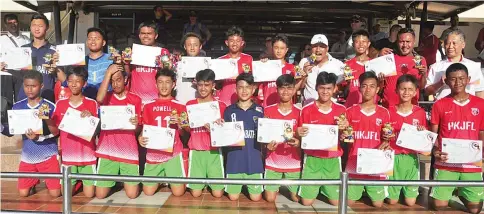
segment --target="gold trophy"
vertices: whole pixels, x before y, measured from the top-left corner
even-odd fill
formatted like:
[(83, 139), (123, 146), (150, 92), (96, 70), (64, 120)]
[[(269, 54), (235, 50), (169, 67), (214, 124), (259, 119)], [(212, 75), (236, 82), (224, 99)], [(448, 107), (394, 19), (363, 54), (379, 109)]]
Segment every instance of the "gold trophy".
[(43, 57), (45, 61), (45, 64), (42, 65), (42, 66), (51, 72), (57, 67), (53, 61), (53, 55), (51, 54), (47, 54)]
[(108, 54), (110, 54), (110, 58), (108, 59), (115, 61), (117, 60), (115, 56), (113, 55), (118, 53), (118, 50), (112, 46), (109, 46), (108, 49)]
[(345, 80), (350, 80), (354, 79), (354, 75), (353, 77), (351, 66), (350, 68), (347, 64), (344, 68), (344, 76)]
[(382, 129), (383, 130), (383, 134), (389, 137), (393, 137), (394, 133), (394, 129), (390, 123), (385, 123)]
[(295, 68), (295, 76), (294, 78), (296, 79), (300, 79), (305, 76), (306, 76), (306, 74), (300, 67), (296, 65)]
[(291, 125), (291, 124), (286, 122), (284, 125), (284, 130), (283, 139), (284, 137), (285, 141), (289, 141), (289, 140), (293, 139), (294, 135), (292, 126)]
[[(354, 141), (353, 132), (353, 128), (352, 126), (348, 126), (343, 130), (343, 134), (347, 135), (346, 136), (344, 140), (344, 142), (349, 143), (353, 143)], [(342, 122), (347, 120), (345, 114), (340, 114), (336, 119), (337, 126), (338, 124), (339, 126)]]
[(127, 64), (132, 61), (132, 49), (130, 47), (126, 47), (122, 52), (122, 55), (121, 55), (124, 62)]
[(244, 63), (245, 64), (242, 64), (243, 71), (246, 73), (248, 73), (252, 70), (251, 69), (249, 65)]
[(47, 103), (43, 103), (39, 108), (38, 111), (38, 115), (39, 119), (45, 120), (49, 119), (50, 112), (50, 108), (48, 104)]
[(180, 115), (180, 121), (181, 127), (189, 127), (188, 116), (186, 112), (182, 112)]
[[(176, 117), (178, 114), (177, 110), (175, 109), (174, 108), (171, 112), (171, 117)], [(172, 124), (176, 124), (176, 122), (173, 122), (171, 119), (169, 123)]]
[(315, 63), (316, 59), (317, 58), (315, 54), (312, 54), (308, 57), (307, 58), (310, 65), (311, 63), (311, 65)]
[(415, 55), (413, 61), (414, 59), (415, 65), (416, 68), (421, 68), (423, 66), (422, 63), (422, 57), (419, 55)]

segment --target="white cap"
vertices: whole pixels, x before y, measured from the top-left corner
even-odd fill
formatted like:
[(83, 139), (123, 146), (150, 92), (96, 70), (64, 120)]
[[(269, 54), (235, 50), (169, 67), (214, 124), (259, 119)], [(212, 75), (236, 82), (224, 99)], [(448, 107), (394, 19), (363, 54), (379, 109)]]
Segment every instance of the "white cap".
[(311, 40), (311, 45), (317, 44), (320, 43), (324, 44), (328, 46), (329, 44), (328, 45), (328, 40), (326, 36), (322, 34), (317, 34), (313, 36)]

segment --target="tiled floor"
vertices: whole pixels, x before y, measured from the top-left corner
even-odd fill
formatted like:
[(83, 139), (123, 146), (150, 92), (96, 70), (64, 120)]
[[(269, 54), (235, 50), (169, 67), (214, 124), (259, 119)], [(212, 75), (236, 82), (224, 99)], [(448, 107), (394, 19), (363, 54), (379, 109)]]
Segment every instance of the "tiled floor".
[[(72, 200), (72, 209), (74, 212), (91, 213), (113, 213), (132, 214), (136, 213), (165, 214), (236, 214), (267, 214), (286, 213), (290, 214), (303, 213), (336, 213), (337, 207), (329, 205), (319, 200), (312, 206), (307, 207), (291, 201), (282, 195), (279, 195), (275, 203), (270, 203), (263, 201), (253, 202), (242, 195), (238, 201), (230, 201), (227, 197), (217, 198), (212, 197), (210, 193), (204, 193), (200, 198), (194, 198), (188, 193), (180, 197), (171, 196), (167, 187), (163, 187), (158, 193), (153, 196), (149, 197), (142, 194), (136, 199), (130, 199), (125, 196), (123, 191), (117, 191), (105, 199), (93, 199), (84, 197), (82, 193), (76, 194)], [(39, 186), (35, 195), (25, 198), (21, 198), (17, 195), (16, 182), (12, 181), (1, 181), (1, 210), (12, 210), (60, 212), (62, 209), (62, 197), (54, 198), (49, 196), (45, 187)], [(429, 211), (426, 207), (426, 197), (421, 197), (418, 204), (412, 208), (402, 205), (385, 205), (380, 209), (376, 209), (368, 205), (370, 201), (364, 200), (348, 208), (348, 213), (399, 213), (412, 214), (435, 213), (466, 213), (458, 210), (461, 205), (457, 202), (453, 202), (453, 207), (449, 211), (441, 212)]]

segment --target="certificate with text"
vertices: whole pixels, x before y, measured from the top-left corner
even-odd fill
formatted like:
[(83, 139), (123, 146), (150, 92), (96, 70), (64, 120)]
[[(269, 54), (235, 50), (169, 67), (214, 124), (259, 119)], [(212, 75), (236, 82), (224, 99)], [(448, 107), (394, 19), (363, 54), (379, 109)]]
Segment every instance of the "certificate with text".
[(237, 122), (226, 122), (220, 125), (215, 123), (210, 123), (210, 127), (211, 147), (222, 147), (241, 146), (245, 146), (245, 134), (243, 121), (239, 121)]
[(147, 125), (143, 125), (142, 136), (148, 138), (148, 142), (146, 146), (146, 148), (150, 149), (161, 150), (165, 152), (169, 152), (172, 153), (175, 140), (175, 130), (170, 128), (164, 128), (156, 126)]
[(63, 131), (83, 139), (90, 142), (95, 132), (99, 122), (99, 118), (91, 116), (82, 118), (81, 115), (81, 111), (72, 108), (68, 108), (58, 128)]
[(252, 65), (254, 78), (255, 82), (265, 82), (276, 81), (277, 78), (282, 75), (282, 64), (280, 60), (268, 60), (267, 62), (257, 61), (253, 61)]
[(132, 105), (128, 105), (124, 106), (100, 106), (100, 110), (101, 128), (103, 130), (133, 130), (137, 127), (131, 123), (130, 120), (131, 118), (135, 117), (135, 107)]
[(237, 77), (239, 73), (238, 72), (238, 67), (237, 60), (233, 59), (214, 59), (210, 61), (210, 69), (214, 70), (216, 80), (231, 79), (233, 79)]
[(482, 163), (482, 141), (478, 140), (450, 139), (452, 138), (442, 138), (442, 152), (448, 153), (447, 154), (448, 159), (445, 163), (466, 164), (475, 164), (481, 167)]
[(357, 168), (356, 173), (361, 174), (378, 175), (376, 174), (392, 176), (393, 175), (394, 159), (394, 150), (382, 150), (374, 149), (358, 148), (357, 157)]
[(213, 102), (209, 102), (191, 105), (186, 106), (188, 115), (189, 123), (190, 128), (196, 128), (201, 127), (206, 125), (204, 124), (209, 124), (221, 118), (220, 109), (220, 107), (218, 101), (211, 101)]
[(394, 54), (389, 54), (370, 60), (365, 66), (365, 71), (371, 71), (375, 72), (377, 76), (381, 73), (386, 77), (394, 76), (398, 74), (397, 73)]
[(309, 124), (303, 124), (303, 127), (308, 127), (308, 134), (302, 138), (301, 147), (302, 149), (315, 150), (320, 150), (337, 151), (338, 149), (339, 138), (338, 131), (338, 125), (331, 125)]
[(2, 49), (1, 51), (2, 58), (1, 56), (2, 61), (6, 64), (6, 69), (17, 70), (31, 70), (32, 68), (32, 52), (30, 47), (22, 47), (18, 48), (14, 48)]
[(29, 130), (27, 129), (32, 129), (33, 132), (37, 134), (43, 134), (43, 127), (42, 120), (38, 117), (39, 113), (39, 109), (24, 109), (20, 110), (7, 110), (8, 117), (9, 133), (13, 135), (16, 134), (24, 134)]
[(157, 67), (156, 64), (156, 59), (161, 53), (162, 48), (158, 47), (148, 46), (143, 45), (133, 44), (132, 49), (132, 60), (131, 64), (136, 65), (150, 67)]
[(85, 44), (64, 44), (62, 45), (57, 45), (56, 47), (56, 51), (59, 56), (59, 57), (58, 61), (56, 65), (59, 66), (77, 65), (76, 66), (86, 65), (85, 59), (86, 57), (85, 48)]
[(404, 122), (401, 129), (396, 141), (396, 145), (405, 148), (421, 153), (425, 155), (430, 155), (432, 149), (437, 138), (437, 134), (429, 131), (428, 130), (418, 131), (416, 126), (411, 125)]
[(196, 74), (200, 71), (206, 69), (208, 69), (210, 65), (211, 59), (210, 57), (182, 57), (180, 62), (177, 65), (177, 72), (181, 73), (181, 77), (186, 78), (195, 78)]
[(294, 134), (293, 125), (293, 121), (289, 120), (272, 119), (266, 118), (259, 118), (257, 121), (258, 124), (257, 129), (258, 129), (257, 134), (257, 141), (261, 143), (270, 143), (273, 141), (277, 143), (281, 143), (286, 141), (285, 136), (292, 137)]

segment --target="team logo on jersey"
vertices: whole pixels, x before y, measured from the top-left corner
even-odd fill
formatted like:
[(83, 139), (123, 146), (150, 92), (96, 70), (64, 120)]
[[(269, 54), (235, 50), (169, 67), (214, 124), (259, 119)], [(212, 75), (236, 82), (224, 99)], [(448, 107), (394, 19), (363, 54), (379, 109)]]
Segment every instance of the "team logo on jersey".
[(262, 107), (256, 107), (255, 110), (262, 113), (263, 111)]
[(258, 118), (257, 116), (253, 116), (253, 120), (255, 124), (256, 122), (257, 124)]
[(412, 125), (417, 126), (419, 125), (419, 120), (417, 119), (413, 119), (412, 124)]
[(379, 118), (377, 118), (376, 121), (376, 125), (378, 126), (382, 125), (382, 120)]
[(291, 70), (286, 70), (285, 74), (286, 73), (287, 74), (291, 74)]
[(479, 113), (479, 109), (477, 108), (471, 108), (471, 111), (472, 115), (477, 116)]
[(249, 65), (245, 63), (243, 63), (242, 66), (242, 68), (245, 73), (249, 73), (250, 71), (251, 70)]

